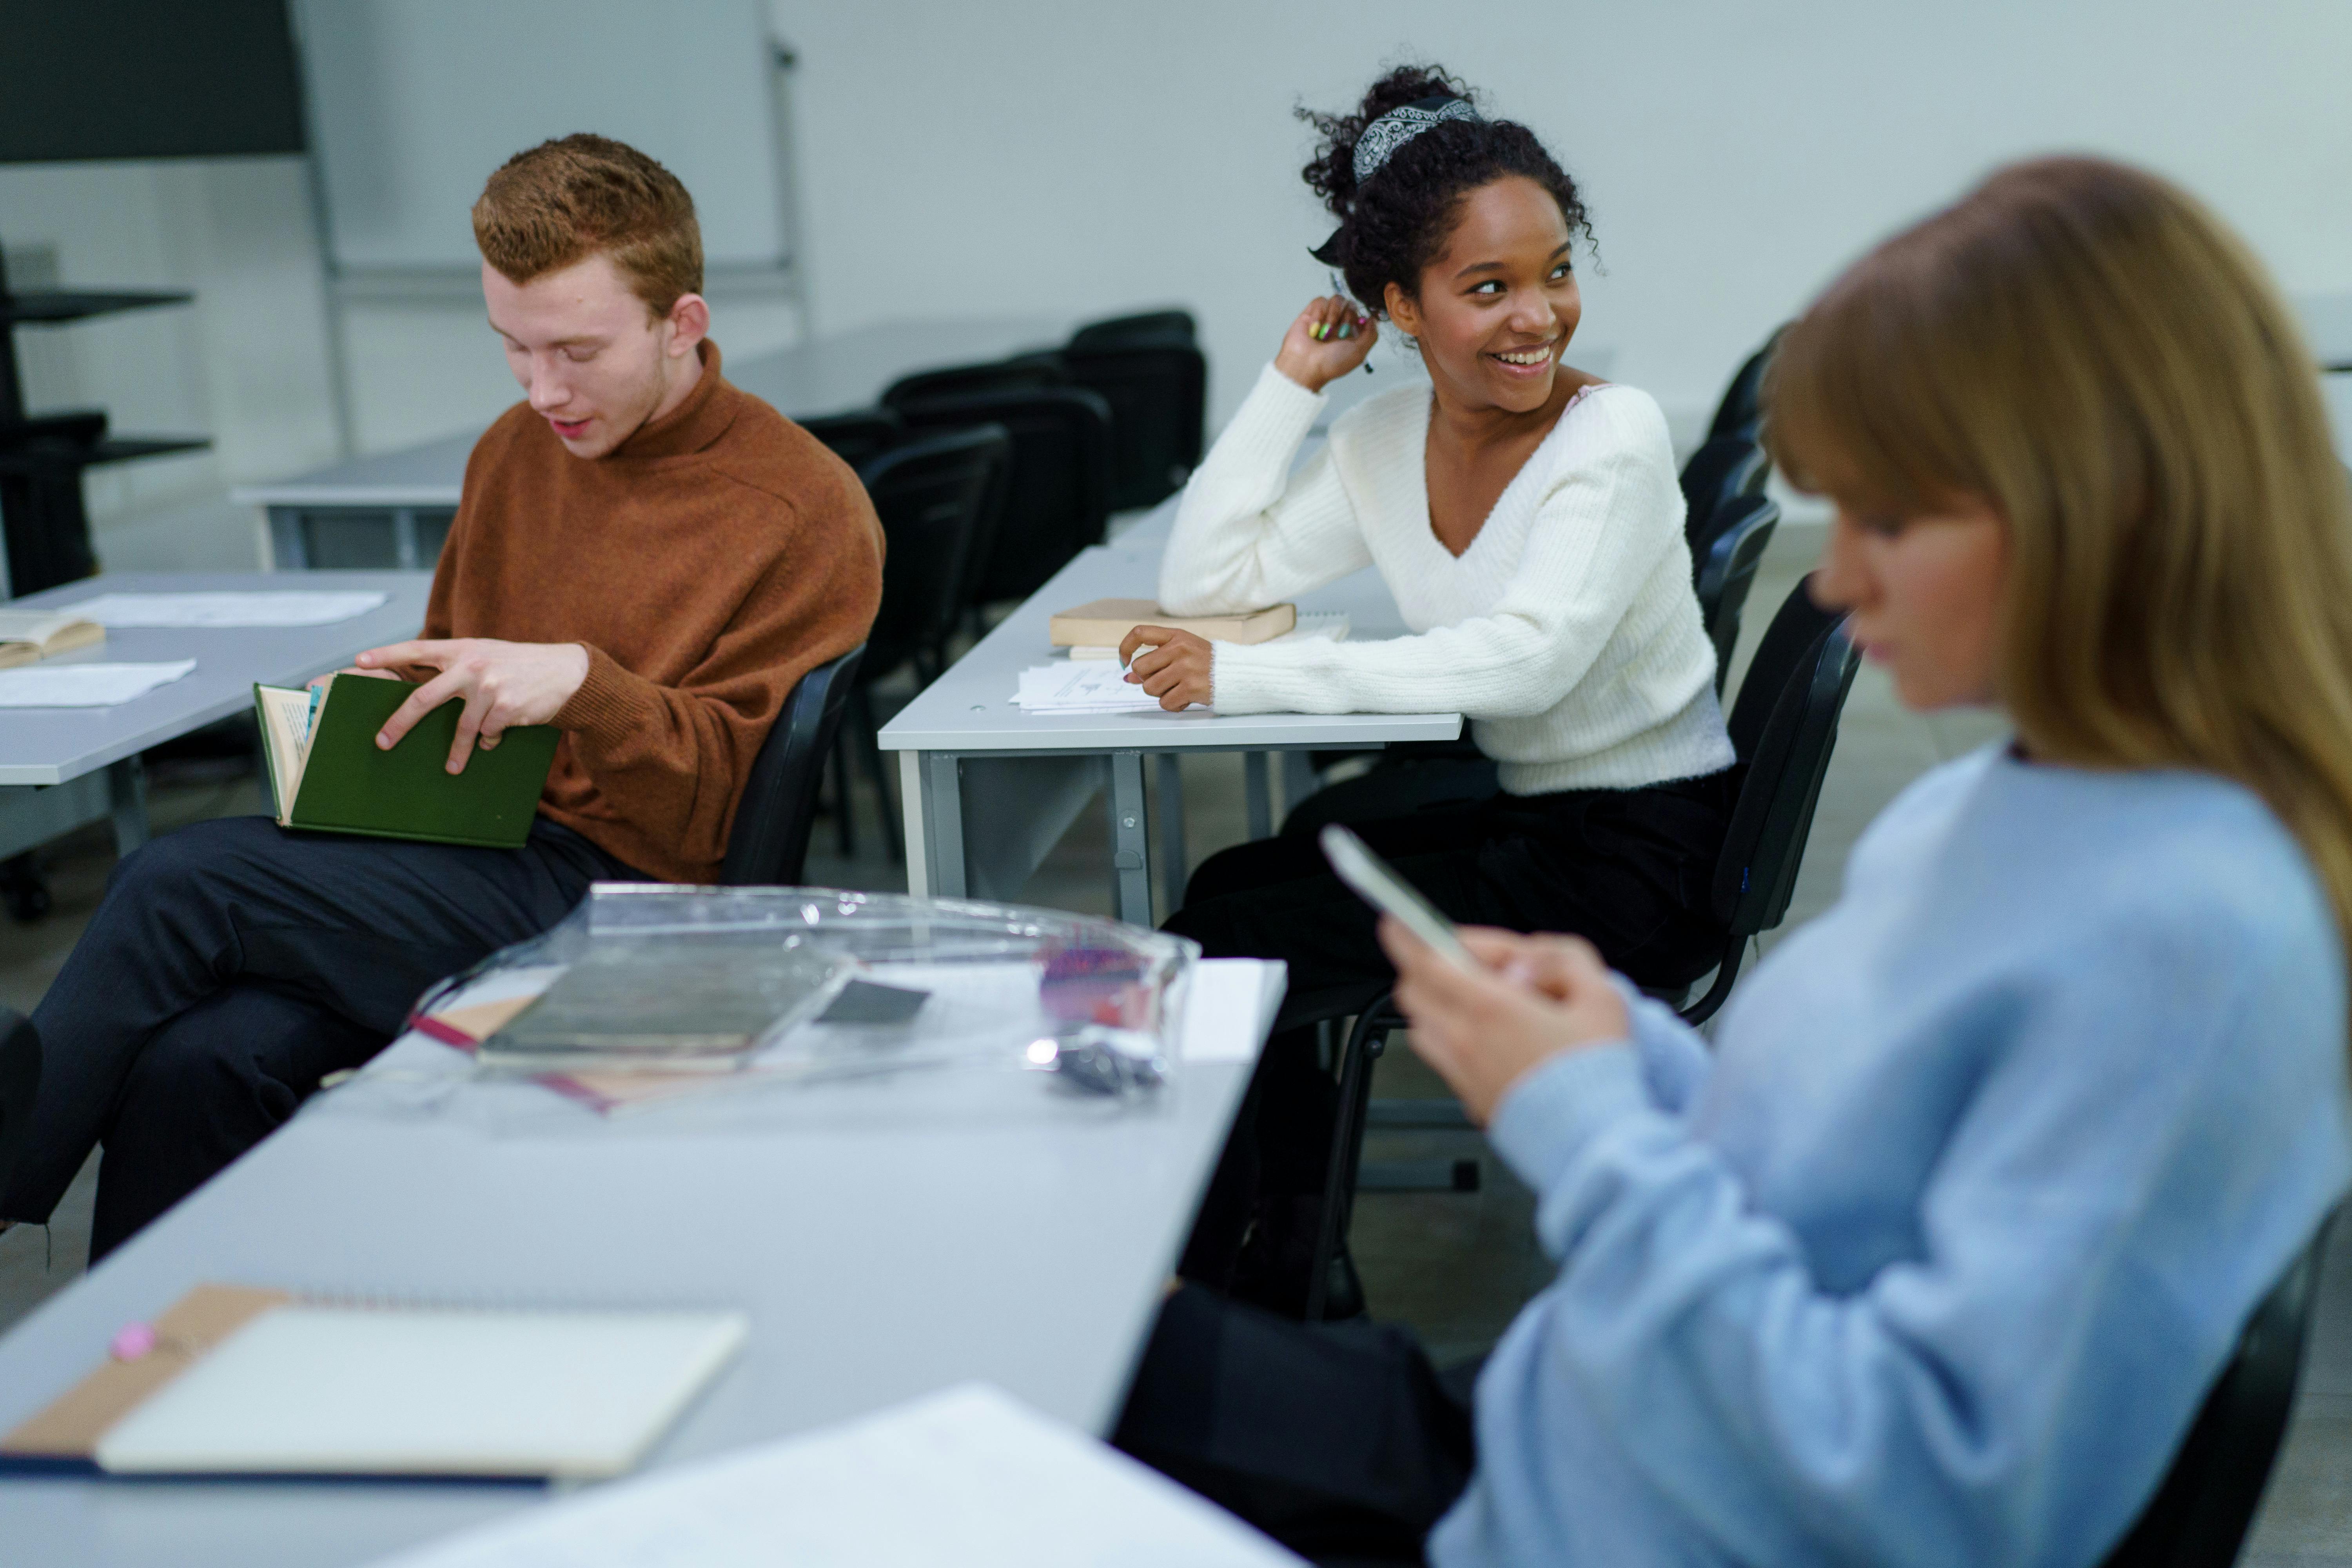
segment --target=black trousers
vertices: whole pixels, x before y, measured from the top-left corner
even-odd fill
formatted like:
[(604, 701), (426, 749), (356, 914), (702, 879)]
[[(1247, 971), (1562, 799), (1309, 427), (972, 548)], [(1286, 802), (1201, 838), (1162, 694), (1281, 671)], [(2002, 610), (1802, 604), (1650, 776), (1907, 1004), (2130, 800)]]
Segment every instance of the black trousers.
[[(1318, 1061), (1311, 1021), (1356, 1011), (1388, 987), (1394, 974), (1376, 940), (1377, 914), (1331, 872), (1313, 837), (1287, 836), (1225, 849), (1201, 865), (1166, 929), (1197, 940), (1208, 956), (1281, 957), (1289, 964), (1289, 989), (1179, 1267), (1183, 1276), (1292, 1314), (1302, 1310), (1338, 1109), (1337, 1083)], [(1575, 933), (1593, 942), (1612, 965), (1645, 986), (1684, 985), (1706, 973), (1720, 957), (1725, 930), (1712, 911), (1712, 880), (1740, 777), (1737, 770), (1638, 789), (1493, 798), (1350, 823), (1366, 842), (1450, 918), (1466, 923)]]
[(1113, 1438), (1116, 1445), (1312, 1559), (1420, 1563), (1424, 1538), (1468, 1483), (1475, 1457), (1469, 1400), (1475, 1364), (1439, 1373), (1409, 1331), (1366, 1322), (1301, 1325), (1188, 1285), (1164, 1302)]
[(90, 1256), (101, 1258), (285, 1121), (326, 1073), (363, 1064), (400, 1030), (411, 1005), (432, 982), (558, 922), (598, 879), (646, 879), (578, 834), (541, 818), (523, 849), (504, 850), (287, 831), (260, 816), (209, 820), (156, 839), (117, 865), (102, 904), (33, 1016), (45, 1056), (29, 1141), (0, 1200), (0, 1216), (44, 1223), (93, 1146), (104, 1145)]

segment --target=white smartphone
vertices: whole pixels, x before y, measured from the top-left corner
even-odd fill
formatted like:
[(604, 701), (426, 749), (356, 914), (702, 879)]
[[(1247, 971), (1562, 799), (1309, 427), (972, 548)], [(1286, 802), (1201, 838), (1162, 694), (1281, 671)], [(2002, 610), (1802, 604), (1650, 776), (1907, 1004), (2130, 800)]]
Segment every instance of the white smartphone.
[(1375, 908), (1396, 918), (1422, 941), (1461, 967), (1476, 971), (1480, 966), (1458, 937), (1452, 922), (1435, 909), (1344, 825), (1328, 824), (1320, 830), (1320, 846), (1341, 880)]

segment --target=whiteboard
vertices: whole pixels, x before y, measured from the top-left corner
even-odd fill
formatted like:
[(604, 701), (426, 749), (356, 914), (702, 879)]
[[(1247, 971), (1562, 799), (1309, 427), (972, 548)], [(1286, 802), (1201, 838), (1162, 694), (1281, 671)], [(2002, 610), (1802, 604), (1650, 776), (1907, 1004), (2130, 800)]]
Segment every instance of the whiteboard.
[(513, 153), (548, 139), (584, 130), (621, 140), (654, 156), (684, 182), (696, 202), (708, 262), (715, 267), (778, 267), (787, 255), (772, 43), (763, 1), (760, 0), (294, 0), (334, 259), (341, 268), (444, 270), (478, 266), (468, 212), (490, 173)]

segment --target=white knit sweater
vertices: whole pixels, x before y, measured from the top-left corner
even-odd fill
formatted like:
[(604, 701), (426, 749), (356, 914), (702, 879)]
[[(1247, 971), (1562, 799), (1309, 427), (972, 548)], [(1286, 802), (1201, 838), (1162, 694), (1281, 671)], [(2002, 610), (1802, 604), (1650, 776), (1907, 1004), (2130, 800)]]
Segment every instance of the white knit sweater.
[(1713, 686), (1715, 660), (1694, 594), (1678, 482), (1663, 415), (1647, 394), (1614, 384), (1594, 387), (1574, 403), (1508, 484), (1471, 546), (1457, 560), (1434, 537), (1427, 503), (1424, 456), (1432, 394), (1411, 386), (1366, 401), (1334, 422), (1328, 447), (1290, 477), (1295, 455), (1325, 401), (1269, 367), (1187, 485), (1160, 570), (1160, 601), (1171, 614), (1227, 613), (1277, 603), (1371, 564), (1378, 567), (1413, 636), (1373, 642), (1214, 643), (1213, 706), (1219, 712), (1462, 712), (1511, 794), (1633, 787), (1715, 773), (1735, 761)]

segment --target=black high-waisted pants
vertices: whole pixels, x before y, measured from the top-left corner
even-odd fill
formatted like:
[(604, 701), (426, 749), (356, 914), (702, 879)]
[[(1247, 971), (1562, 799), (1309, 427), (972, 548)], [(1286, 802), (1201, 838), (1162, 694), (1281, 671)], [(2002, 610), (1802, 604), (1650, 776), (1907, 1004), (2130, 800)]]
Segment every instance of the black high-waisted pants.
[[(1338, 1110), (1335, 1080), (1318, 1063), (1312, 1020), (1354, 1011), (1385, 989), (1394, 973), (1376, 942), (1377, 914), (1332, 873), (1312, 837), (1286, 837), (1240, 845), (1211, 858), (1192, 877), (1184, 904), (1165, 927), (1199, 942), (1207, 955), (1282, 958), (1290, 966), (1286, 999), (1205, 1200), (1180, 1270), (1187, 1278), (1294, 1312), (1306, 1300), (1299, 1244), (1312, 1232)], [(1712, 882), (1741, 773), (1739, 769), (1641, 788), (1491, 798), (1349, 824), (1358, 834), (1448, 917), (1464, 923), (1579, 934), (1594, 942), (1610, 964), (1647, 987), (1680, 987), (1704, 975), (1720, 957), (1725, 930), (1712, 910)], [(1255, 1230), (1291, 1257), (1243, 1268), (1243, 1242)]]

